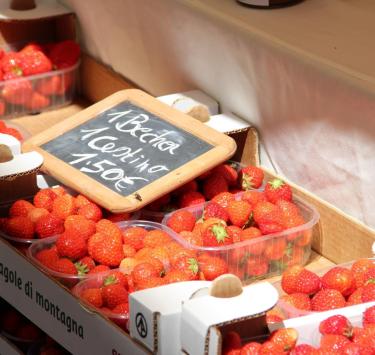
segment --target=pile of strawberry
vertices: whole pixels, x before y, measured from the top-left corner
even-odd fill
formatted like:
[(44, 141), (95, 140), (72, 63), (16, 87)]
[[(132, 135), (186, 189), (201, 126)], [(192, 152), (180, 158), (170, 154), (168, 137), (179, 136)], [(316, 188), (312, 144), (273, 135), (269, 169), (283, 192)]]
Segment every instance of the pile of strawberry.
[[(264, 174), (262, 170), (251, 166), (247, 167), (241, 169), (239, 164), (234, 162), (227, 162), (219, 165), (186, 184), (167, 194), (145, 207), (144, 212), (144, 218), (152, 217), (156, 222), (161, 222), (162, 217), (155, 219), (158, 212), (162, 215), (166, 212), (173, 211), (177, 209), (198, 205), (210, 200), (219, 193), (229, 192), (235, 194), (241, 191), (251, 189), (255, 189), (260, 187), (263, 181)], [(151, 212), (157, 212), (156, 214)]]
[[(189, 243), (197, 247), (221, 247), (247, 241), (254, 242), (227, 249), (223, 252), (217, 251), (229, 264), (229, 271), (237, 275), (242, 279), (263, 276), (273, 271), (278, 272), (289, 266), (304, 263), (309, 254), (312, 235), (311, 228), (277, 237), (266, 239), (264, 236), (285, 231), (295, 227), (302, 226), (306, 222), (300, 211), (299, 207), (294, 203), (291, 187), (280, 179), (273, 179), (266, 184), (264, 191), (254, 190), (242, 191), (239, 195), (228, 192), (221, 192), (213, 196), (211, 200), (198, 208), (190, 208), (178, 210), (167, 216), (164, 222), (173, 230), (178, 233)], [(260, 169), (256, 167), (246, 167), (255, 171)]]
[[(14, 105), (21, 106), (32, 112), (41, 110), (51, 105), (56, 95), (64, 95), (73, 84), (74, 78), (70, 72), (63, 74), (60, 73), (54, 74), (55, 70), (65, 69), (73, 66), (78, 62), (80, 55), (80, 48), (78, 44), (71, 40), (66, 40), (61, 42), (44, 44), (30, 43), (18, 51), (13, 51), (5, 52), (0, 49), (0, 81), (2, 81), (0, 87), (1, 91), (0, 96), (0, 116), (6, 114), (8, 105), (10, 108)], [(42, 78), (34, 78), (34, 75), (42, 74), (49, 73), (49, 75)]]
[(23, 140), (22, 133), (21, 135), (20, 131), (15, 128), (11, 127), (8, 126), (5, 121), (1, 120), (0, 121), (0, 133), (3, 134), (11, 135), (12, 136), (18, 140), (21, 141)]
[[(284, 271), (281, 281), (281, 286), (286, 295), (281, 296), (279, 303), (281, 309), (284, 309), (288, 318), (288, 307), (290, 307), (309, 312), (322, 311), (339, 308), (362, 303), (375, 301), (375, 260), (371, 259), (359, 259), (353, 263), (351, 267), (347, 268), (340, 266), (335, 266), (320, 276), (315, 273), (300, 266), (294, 266)], [(281, 313), (279, 320), (282, 320), (283, 316)]]
[(226, 334), (223, 340), (223, 347), (222, 354), (227, 355), (257, 355), (274, 354), (280, 355), (284, 354), (297, 355), (326, 355), (330, 354), (353, 355), (375, 355), (375, 306), (367, 308), (363, 313), (362, 318), (362, 327), (352, 325), (350, 321), (347, 317), (340, 315), (334, 315), (324, 320), (319, 324), (320, 341), (318, 349), (308, 344), (297, 344), (299, 333), (293, 328), (282, 328), (274, 331), (264, 343), (254, 342), (248, 342), (243, 345), (239, 335), (236, 331), (231, 331)]
[(115, 222), (126, 220), (130, 218), (130, 213), (116, 214), (112, 214), (104, 210), (84, 196), (80, 194), (73, 196), (66, 191), (63, 187), (48, 188), (39, 190), (31, 202), (21, 199), (16, 201), (10, 206), (7, 217), (0, 218), (0, 230), (8, 237), (16, 239), (20, 241), (25, 241), (36, 238), (42, 239), (60, 234), (67, 230), (71, 230), (75, 233), (86, 237), (96, 232), (96, 223), (104, 217), (109, 220)]

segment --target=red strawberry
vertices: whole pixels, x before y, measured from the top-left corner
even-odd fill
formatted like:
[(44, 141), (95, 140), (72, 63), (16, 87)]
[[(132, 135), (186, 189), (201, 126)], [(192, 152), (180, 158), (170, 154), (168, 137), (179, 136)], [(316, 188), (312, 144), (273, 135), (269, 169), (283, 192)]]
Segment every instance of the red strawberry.
[(52, 64), (51, 62), (42, 51), (34, 50), (27, 50), (19, 52), (20, 66), (23, 72), (23, 76), (27, 76), (39, 74), (47, 72), (52, 70)]
[(260, 255), (263, 253), (266, 246), (266, 242), (262, 239), (259, 239), (262, 235), (259, 229), (255, 227), (244, 228), (240, 237), (241, 241), (250, 240), (254, 240), (254, 242), (250, 245), (246, 246), (246, 250), (250, 253), (254, 255)]
[(249, 165), (241, 170), (241, 185), (243, 190), (257, 189), (258, 188), (262, 185), (263, 181), (264, 175), (263, 171), (259, 168), (258, 167)]
[(101, 218), (102, 220), (102, 212), (100, 208), (95, 204), (93, 203), (91, 203), (80, 207), (78, 210), (78, 215), (81, 215), (85, 217), (86, 219), (91, 220), (95, 222), (98, 222)]
[(341, 292), (342, 296), (348, 296), (353, 292), (355, 287), (355, 283), (353, 275), (351, 270), (341, 267), (337, 266), (332, 268), (323, 275), (321, 279), (322, 281), (322, 287), (325, 289), (335, 289)]
[(229, 350), (234, 349), (240, 349), (241, 347), (241, 338), (239, 334), (237, 332), (233, 331), (230, 331), (224, 335), (223, 338), (222, 348), (224, 353)]
[[(91, 248), (88, 246), (89, 253), (96, 262), (102, 264), (112, 267), (117, 267), (120, 263), (124, 256), (124, 252), (122, 246), (122, 238), (115, 235), (112, 236), (108, 235), (104, 235), (101, 239), (92, 245)], [(97, 233), (89, 239), (89, 243), (92, 238), (101, 233)]]
[(371, 283), (375, 283), (375, 268), (371, 268), (365, 273), (363, 277), (364, 283), (366, 285)]
[[(202, 236), (198, 233), (184, 231), (180, 233), (181, 237), (183, 237), (189, 244), (197, 246), (203, 246), (203, 241)], [(228, 233), (229, 234), (230, 234), (229, 230)]]
[(225, 208), (228, 206), (229, 202), (235, 200), (235, 195), (230, 192), (223, 192), (218, 194), (214, 197), (213, 197), (211, 201), (214, 202), (218, 203), (221, 207)]
[(32, 239), (34, 235), (34, 226), (33, 222), (31, 222), (29, 218), (21, 216), (15, 216), (17, 217), (12, 217), (6, 220), (5, 223), (5, 232), (10, 236), (14, 238), (27, 239)]
[(333, 309), (341, 308), (346, 306), (346, 302), (345, 299), (339, 291), (331, 289), (322, 289), (315, 294), (311, 300), (312, 304), (312, 311), (323, 311)]
[(145, 247), (154, 248), (158, 246), (162, 246), (166, 244), (171, 241), (171, 236), (170, 238), (169, 234), (162, 230), (156, 229), (152, 230), (149, 230), (145, 236), (143, 242)]
[(261, 344), (256, 342), (250, 342), (241, 347), (241, 350), (240, 355), (258, 355), (261, 348)]
[(373, 306), (368, 308), (364, 311), (363, 316), (363, 326), (366, 326), (371, 324), (375, 324), (375, 305)]
[(209, 281), (213, 280), (217, 277), (228, 272), (228, 266), (226, 262), (222, 259), (218, 257), (213, 257), (209, 256), (205, 258), (199, 257), (198, 260), (200, 269), (203, 275), (205, 280)]
[(91, 257), (87, 256), (82, 257), (84, 258), (79, 259), (75, 266), (77, 266), (77, 264), (81, 264), (79, 265), (78, 266), (81, 270), (82, 268), (87, 269), (87, 272), (95, 268), (95, 264), (94, 260)]
[(70, 40), (66, 40), (53, 45), (49, 52), (49, 57), (53, 64), (57, 69), (62, 69), (70, 67), (77, 63), (79, 59), (80, 55), (80, 48), (78, 44), (74, 41)]
[(141, 227), (132, 227), (128, 228), (122, 233), (123, 235), (123, 240), (124, 244), (128, 245), (133, 246), (136, 251), (137, 251), (143, 248), (144, 244), (143, 245), (144, 238), (147, 234), (147, 230)]
[(265, 258), (261, 257), (259, 258), (249, 257), (249, 258), (246, 263), (246, 271), (249, 277), (258, 277), (266, 275), (268, 272), (269, 266), (268, 262)]
[(54, 200), (57, 196), (53, 189), (43, 189), (39, 191), (36, 194), (33, 199), (34, 206), (40, 208), (44, 208), (51, 212), (53, 207), (53, 202)]
[(236, 200), (229, 202), (228, 205), (226, 209), (228, 213), (229, 217), (229, 219), (233, 225), (235, 225), (241, 228), (248, 226), (250, 222), (252, 209), (250, 204), (245, 201), (239, 201)]
[(189, 274), (184, 271), (176, 269), (171, 269), (173, 270), (168, 271), (163, 279), (166, 285), (167, 284), (175, 283), (179, 282), (190, 281), (190, 277)]
[(47, 107), (50, 105), (50, 100), (48, 97), (41, 94), (35, 91), (34, 91), (28, 101), (24, 103), (25, 107), (33, 111), (37, 111)]
[(60, 256), (64, 256), (73, 259), (78, 259), (84, 257), (87, 253), (87, 246), (85, 238), (78, 233), (70, 230), (71, 231), (66, 231), (57, 238), (56, 243), (57, 250)]
[(198, 184), (196, 180), (192, 180), (179, 187), (172, 192), (173, 195), (178, 196), (183, 194), (187, 192), (193, 191), (197, 191), (198, 189)]
[(27, 215), (28, 218), (34, 223), (38, 222), (37, 221), (40, 217), (45, 216), (49, 214), (48, 210), (47, 210), (43, 208), (38, 208), (32, 207), (34, 208), (30, 209)]
[(60, 234), (64, 231), (64, 221), (53, 214), (51, 213), (50, 213), (48, 214), (40, 217), (35, 223), (35, 231), (38, 237), (42, 239), (48, 237)]
[(277, 344), (278, 345), (285, 351), (289, 351), (294, 348), (298, 339), (298, 332), (293, 328), (281, 328), (272, 333), (269, 340), (273, 343)]
[(120, 271), (114, 270), (107, 274), (104, 280), (103, 285), (106, 286), (112, 284), (120, 284), (124, 287), (126, 288), (128, 285), (128, 280), (127, 276)]
[(282, 213), (279, 207), (269, 202), (259, 202), (255, 207), (253, 211), (253, 217), (256, 223), (258, 224), (259, 228), (262, 232), (262, 234), (266, 234), (279, 232), (284, 229), (284, 225)]
[(36, 259), (42, 264), (48, 267), (49, 269), (59, 258), (59, 256), (56, 250), (57, 249), (44, 249), (38, 252), (35, 256)]
[(355, 327), (353, 329), (353, 335), (352, 340), (353, 342), (362, 346), (366, 348), (375, 349), (375, 327), (371, 326), (367, 326), (363, 328)]
[(283, 290), (288, 294), (297, 293), (314, 294), (320, 290), (321, 286), (321, 281), (318, 275), (313, 272), (306, 269), (298, 265), (294, 265), (283, 272), (281, 280), (281, 285)]
[(121, 303), (114, 307), (112, 310), (113, 313), (126, 315), (129, 314), (129, 303)]
[(196, 205), (201, 204), (205, 202), (205, 198), (200, 192), (194, 191), (190, 191), (188, 192), (187, 192), (182, 195), (181, 196), (179, 200), (179, 207), (182, 208)]
[(30, 81), (25, 78), (19, 78), (16, 80), (5, 81), (2, 91), (2, 95), (5, 100), (10, 104), (23, 105), (27, 104), (30, 100), (33, 94), (32, 86)]
[(157, 277), (161, 276), (153, 265), (147, 262), (143, 262), (138, 264), (134, 267), (134, 268), (131, 275), (134, 282), (134, 283), (139, 284), (150, 278)]
[(199, 266), (198, 262), (196, 258), (191, 258), (187, 256), (182, 256), (174, 261), (172, 265), (173, 268), (177, 270), (183, 271), (188, 275), (190, 280), (197, 280), (198, 278)]
[(75, 197), (74, 202), (75, 206), (77, 210), (81, 207), (87, 205), (88, 205), (93, 202), (91, 201), (85, 196), (81, 194), (79, 194)]
[(229, 236), (233, 241), (233, 243), (236, 243), (241, 241), (241, 238), (243, 231), (241, 228), (233, 225), (229, 226), (227, 226), (226, 230)]
[(322, 321), (319, 326), (319, 332), (324, 335), (325, 334), (332, 334), (341, 335), (345, 336), (349, 338), (352, 336), (353, 331), (353, 327), (349, 319), (342, 315), (333, 315)]
[(365, 283), (364, 279), (363, 277), (368, 270), (371, 269), (375, 268), (375, 261), (370, 259), (359, 259), (352, 264), (351, 269), (352, 272), (354, 276), (356, 289), (364, 285)]
[(64, 94), (65, 90), (66, 92), (66, 87), (61, 79), (61, 75), (54, 75), (41, 79), (40, 78), (36, 84), (36, 91), (41, 94), (44, 95), (48, 96), (53, 95), (59, 95)]
[(342, 355), (374, 355), (374, 353), (371, 347), (355, 343), (348, 343), (342, 347), (341, 352)]
[(44, 51), (40, 45), (36, 43), (32, 42), (30, 42), (24, 47), (20, 50), (19, 49), (18, 53), (32, 52), (39, 51), (44, 52)]
[(362, 295), (363, 287), (361, 287), (357, 289), (348, 297), (347, 302), (347, 306), (358, 304), (362, 303)]
[(361, 296), (362, 302), (371, 302), (375, 301), (375, 283), (369, 283), (364, 286), (363, 285)]
[(229, 164), (221, 164), (219, 165), (213, 169), (212, 173), (220, 175), (224, 177), (224, 178), (227, 182), (229, 186), (233, 186), (237, 184), (238, 174), (235, 168)]
[(267, 198), (270, 202), (275, 203), (279, 200), (284, 200), (291, 201), (292, 199), (292, 191), (290, 186), (280, 179), (275, 178), (267, 183), (265, 189), (265, 194)]
[(311, 309), (311, 303), (310, 298), (307, 294), (301, 293), (293, 293), (289, 295), (285, 295), (281, 296), (280, 300), (285, 303), (290, 305), (298, 309), (303, 310), (310, 311)]
[(341, 335), (329, 334), (324, 334), (326, 335), (322, 335), (320, 342), (320, 347), (328, 350), (334, 352), (340, 352), (345, 345), (350, 344), (350, 340), (345, 336)]
[(0, 61), (1, 72), (3, 73), (3, 80), (7, 80), (19, 77), (23, 75), (23, 73), (21, 67), (21, 62), (20, 55), (21, 54), (10, 51), (11, 52), (3, 53), (3, 54)]
[(21, 142), (23, 141), (23, 137), (21, 133), (16, 129), (11, 127), (8, 127), (1, 130), (0, 133), (5, 134), (12, 136)]
[(224, 245), (228, 245), (233, 243), (233, 241), (228, 233), (227, 234), (226, 228), (223, 224), (219, 223), (211, 225), (202, 235), (203, 243), (204, 246), (210, 246), (215, 247)]
[(12, 217), (20, 216), (27, 217), (29, 212), (33, 209), (35, 208), (31, 203), (25, 200), (18, 200), (14, 202), (10, 208), (9, 212), (9, 216)]
[(290, 355), (317, 355), (316, 352), (316, 348), (312, 347), (311, 345), (305, 344), (300, 344), (295, 346), (295, 348), (291, 350)]
[(203, 193), (206, 199), (210, 200), (218, 194), (224, 192), (228, 191), (228, 183), (225, 178), (221, 175), (216, 174), (212, 174), (209, 178), (204, 181), (203, 186)]
[(241, 197), (241, 199), (248, 202), (252, 207), (253, 208), (260, 202), (266, 202), (267, 200), (265, 196), (264, 192), (255, 190), (246, 190), (248, 191), (244, 191)]
[(60, 258), (62, 259), (58, 259), (50, 268), (60, 273), (72, 275), (77, 275), (78, 273), (76, 267), (72, 261), (67, 258)]
[(276, 260), (280, 260), (283, 256), (286, 249), (287, 244), (285, 238), (281, 237), (277, 238), (271, 239), (266, 242), (266, 246), (264, 251), (264, 255), (268, 260), (272, 260), (272, 261)]
[(65, 231), (74, 233), (78, 234), (77, 233), (81, 236), (86, 240), (92, 235), (96, 232), (96, 223), (91, 220), (86, 219), (84, 216), (78, 215), (69, 215), (65, 220), (64, 225)]
[(207, 219), (212, 217), (217, 218), (219, 218), (226, 222), (228, 221), (229, 217), (229, 215), (225, 208), (222, 207), (222, 206), (215, 202), (212, 201), (207, 203), (204, 207), (203, 214), (203, 219)]
[(106, 219), (102, 219), (96, 223), (96, 230), (97, 232), (107, 236), (116, 236), (120, 238), (122, 238), (122, 232), (120, 228), (114, 223)]
[(129, 302), (128, 301), (128, 293), (125, 287), (122, 285), (118, 283), (112, 283), (114, 284), (109, 284), (101, 288), (103, 300), (107, 307), (111, 309), (112, 309), (120, 304)]
[(187, 210), (180, 210), (173, 212), (171, 216), (168, 218), (167, 222), (167, 226), (169, 227), (176, 232), (179, 233), (183, 231), (192, 231), (194, 227), (196, 220), (196, 219), (193, 213)]
[(110, 268), (108, 266), (104, 265), (98, 265), (96, 266), (88, 272), (88, 275), (91, 275), (100, 273), (105, 272), (110, 270)]
[(100, 288), (90, 288), (83, 290), (80, 296), (80, 298), (81, 298), (93, 306), (97, 308), (101, 308), (103, 305), (103, 301), (102, 292)]
[(74, 197), (68, 194), (64, 194), (66, 195), (58, 196), (56, 197), (53, 202), (52, 213), (58, 217), (64, 220), (69, 216), (75, 214), (76, 210), (74, 203)]

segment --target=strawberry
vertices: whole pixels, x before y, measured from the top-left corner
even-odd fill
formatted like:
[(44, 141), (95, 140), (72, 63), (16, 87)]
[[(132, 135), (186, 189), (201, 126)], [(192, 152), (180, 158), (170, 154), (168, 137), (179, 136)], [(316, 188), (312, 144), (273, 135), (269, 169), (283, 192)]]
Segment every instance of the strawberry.
[(241, 241), (250, 240), (254, 240), (254, 242), (249, 245), (246, 246), (246, 250), (251, 254), (256, 255), (260, 255), (263, 253), (266, 246), (266, 242), (258, 238), (262, 235), (259, 229), (255, 227), (250, 227), (248, 228), (243, 229), (242, 233), (240, 237)]
[(9, 210), (9, 217), (13, 217), (20, 216), (27, 217), (30, 210), (34, 209), (35, 207), (29, 202), (25, 200), (16, 200), (12, 205)]
[(259, 228), (262, 232), (262, 234), (266, 234), (279, 232), (284, 229), (284, 224), (283, 220), (282, 213), (279, 207), (269, 202), (259, 202), (255, 207), (253, 211), (253, 215), (254, 221), (258, 224)]
[(30, 100), (33, 94), (33, 91), (31, 83), (28, 79), (24, 78), (19, 78), (15, 80), (6, 81), (3, 86), (2, 93), (3, 98), (10, 104), (23, 105), (27, 104)]
[[(202, 237), (200, 233), (197, 233), (184, 231), (180, 233), (181, 237), (188, 243), (191, 245), (199, 246), (203, 246), (203, 241)], [(229, 230), (228, 233), (229, 234), (230, 234)]]
[(255, 258), (251, 257), (247, 260), (246, 265), (246, 271), (249, 277), (258, 277), (266, 275), (268, 273), (269, 265), (266, 259), (262, 257), (258, 258)]
[(348, 297), (347, 302), (347, 306), (358, 304), (362, 303), (362, 295), (363, 287), (360, 287), (357, 289)]
[(58, 196), (53, 200), (52, 213), (58, 217), (64, 220), (69, 216), (75, 214), (76, 210), (74, 203), (74, 197), (68, 194), (64, 194), (66, 195)]
[(125, 245), (124, 243), (123, 248), (124, 255), (125, 259), (127, 257), (133, 257), (136, 253), (136, 252), (135, 248), (129, 245)]
[(104, 265), (98, 265), (96, 266), (88, 272), (88, 275), (91, 275), (100, 273), (105, 272), (110, 270), (110, 268), (108, 266)]
[(237, 184), (238, 177), (238, 173), (234, 167), (229, 164), (221, 164), (217, 166), (212, 170), (212, 174), (217, 174), (222, 176), (227, 182), (229, 186), (233, 186)]
[(26, 323), (28, 324), (21, 325), (17, 330), (15, 334), (15, 336), (23, 341), (36, 342), (41, 339), (42, 335), (42, 333), (40, 329), (35, 325), (31, 323)]
[(165, 274), (164, 264), (158, 259), (155, 258), (150, 255), (149, 255), (139, 259), (142, 262), (151, 264), (154, 268), (159, 276), (161, 276)]
[(199, 266), (198, 262), (196, 258), (191, 258), (187, 256), (182, 256), (173, 262), (172, 266), (174, 269), (183, 271), (188, 275), (190, 280), (198, 280)]
[(43, 189), (39, 191), (38, 191), (36, 195), (34, 196), (33, 201), (34, 206), (40, 208), (44, 208), (51, 212), (53, 207), (53, 202), (54, 200), (57, 196), (55, 192), (51, 189)]
[(63, 186), (54, 186), (56, 187), (52, 187), (51, 190), (53, 192), (58, 196), (61, 196), (67, 194), (67, 192)]
[(38, 111), (49, 106), (50, 104), (50, 100), (48, 97), (41, 94), (35, 91), (34, 91), (30, 97), (29, 100), (24, 103), (25, 107), (33, 111)]
[(282, 180), (277, 178), (275, 178), (267, 183), (264, 191), (266, 196), (266, 197), (270, 202), (275, 203), (279, 200), (284, 200), (291, 201), (292, 199), (292, 191), (290, 186)]
[(241, 186), (243, 190), (257, 189), (258, 188), (262, 185), (263, 181), (264, 175), (263, 171), (259, 168), (258, 167), (249, 165), (241, 170)]
[(171, 241), (171, 236), (170, 238), (169, 234), (162, 230), (156, 229), (148, 231), (144, 238), (143, 242), (145, 247), (154, 248), (158, 246), (162, 246), (170, 241)]
[(3, 76), (2, 80), (8, 80), (13, 79), (19, 77), (21, 77), (23, 74), (21, 67), (21, 61), (20, 54), (15, 52), (9, 51), (11, 52), (3, 53), (3, 54), (0, 61), (1, 73), (2, 71)]
[(195, 251), (197, 250), (184, 248), (179, 245), (172, 247), (170, 245), (175, 242), (173, 242), (168, 245), (167, 245), (170, 263), (173, 264), (180, 258), (182, 257), (195, 258), (197, 257), (197, 252)]
[(218, 223), (210, 226), (205, 232), (202, 236), (203, 244), (204, 246), (219, 247), (217, 246), (229, 245), (233, 243), (233, 241), (230, 236), (227, 232), (225, 227), (222, 223)]
[(332, 268), (323, 275), (321, 279), (322, 281), (322, 289), (335, 289), (340, 291), (343, 296), (347, 296), (351, 294), (354, 290), (355, 286), (355, 281), (351, 270), (341, 267), (337, 266)]
[(77, 210), (81, 207), (89, 204), (92, 203), (87, 197), (81, 194), (79, 194), (75, 197), (74, 202), (75, 206)]
[(50, 268), (53, 270), (63, 274), (76, 275), (78, 274), (76, 267), (72, 261), (67, 258), (61, 258), (56, 261), (56, 262), (52, 264)]
[(229, 202), (235, 200), (235, 195), (230, 192), (222, 192), (213, 197), (211, 201), (214, 202), (218, 203), (221, 207), (225, 208), (228, 206)]
[[(111, 267), (115, 267), (119, 266), (124, 256), (122, 245), (122, 238), (116, 235), (104, 235), (103, 233), (104, 238), (100, 238), (97, 242), (88, 247), (89, 252), (92, 257), (97, 263), (106, 265)], [(90, 243), (91, 238), (101, 233), (95, 233), (89, 240)]]
[(284, 351), (289, 351), (293, 348), (295, 347), (298, 337), (298, 332), (293, 328), (282, 328), (277, 330), (272, 333), (269, 339), (269, 341), (278, 345), (280, 345)]
[(342, 348), (348, 344), (350, 344), (350, 341), (346, 336), (333, 334), (323, 334), (321, 338), (320, 343), (320, 347), (330, 351), (335, 352), (337, 351), (340, 352)]
[(259, 351), (259, 355), (264, 355), (275, 354), (279, 355), (288, 354), (289, 351), (284, 351), (283, 346), (278, 343), (271, 342), (270, 339), (262, 344), (260, 349)]
[(73, 259), (78, 259), (84, 257), (87, 253), (87, 248), (86, 239), (79, 234), (80, 233), (75, 231), (69, 230), (71, 231), (66, 231), (57, 238), (56, 243), (57, 250), (60, 256), (64, 256)]
[(176, 269), (173, 269), (166, 273), (166, 274), (164, 278), (163, 277), (165, 284), (175, 283), (177, 282), (190, 281), (190, 275), (184, 271)]
[(123, 240), (124, 244), (128, 245), (133, 246), (136, 251), (140, 250), (144, 245), (143, 241), (147, 233), (147, 230), (141, 227), (134, 226), (136, 227), (131, 227), (124, 230), (122, 234), (123, 236)]
[(116, 314), (128, 315), (129, 313), (129, 303), (125, 302), (127, 303), (121, 303), (116, 306), (112, 309), (112, 312)]
[(96, 223), (96, 231), (104, 235), (110, 236), (114, 236), (118, 237), (122, 239), (122, 232), (120, 228), (114, 223), (106, 219), (102, 219)]
[(240, 335), (235, 331), (228, 331), (223, 337), (222, 348), (224, 352), (229, 350), (232, 349), (240, 349), (242, 345)]
[(141, 283), (146, 280), (153, 277), (159, 277), (158, 271), (155, 268), (152, 264), (146, 262), (142, 262), (142, 263), (137, 264), (134, 268), (131, 275), (132, 275), (133, 280), (136, 284)]
[(305, 263), (305, 259), (306, 255), (304, 248), (299, 247), (294, 245), (290, 243), (288, 243), (285, 254), (282, 260), (282, 263), (281, 268), (292, 267), (290, 266), (297, 265), (302, 265)]
[(14, 238), (25, 239), (32, 239), (34, 235), (34, 225), (29, 218), (21, 216), (15, 216), (17, 217), (12, 217), (6, 220), (4, 228), (6, 233), (10, 236)]
[(375, 283), (375, 268), (371, 268), (366, 272), (365, 273), (363, 277), (364, 283), (366, 285), (367, 285), (371, 283)]
[(44, 51), (40, 45), (36, 43), (32, 42), (30, 42), (24, 47), (20, 50), (19, 49), (18, 53), (32, 52), (39, 51), (44, 52)]
[(277, 308), (275, 307), (267, 312), (266, 315), (266, 320), (267, 324), (277, 323), (282, 322), (285, 318), (284, 314)]
[(281, 280), (281, 284), (282, 288), (287, 294), (296, 293), (314, 294), (321, 289), (321, 282), (320, 277), (313, 272), (306, 269), (298, 265), (294, 265), (283, 272)]
[(353, 331), (353, 327), (349, 319), (342, 315), (333, 315), (320, 322), (319, 327), (319, 332), (324, 335), (327, 334), (331, 334), (342, 335), (349, 338), (352, 336)]
[(375, 333), (375, 327), (371, 326), (367, 326), (363, 328), (353, 327), (353, 332), (352, 341), (357, 344), (358, 344), (366, 348), (375, 349), (375, 336), (374, 331)]
[(102, 292), (100, 288), (89, 288), (83, 290), (80, 296), (80, 298), (87, 302), (91, 305), (97, 308), (101, 308), (103, 305), (103, 301)]
[(230, 238), (232, 238), (234, 244), (241, 241), (241, 236), (243, 232), (243, 230), (239, 227), (232, 225), (231, 226), (227, 226), (226, 230)]
[(27, 49), (29, 50), (20, 51), (19, 54), (20, 66), (24, 76), (28, 76), (33, 75), (44, 73), (52, 70), (52, 63), (42, 51)]
[(91, 220), (95, 222), (97, 222), (102, 219), (102, 212), (100, 208), (94, 203), (90, 203), (80, 207), (78, 210), (78, 215), (81, 215), (85, 217), (86, 219)]
[(371, 269), (375, 268), (375, 261), (370, 259), (359, 259), (352, 264), (351, 269), (352, 272), (355, 280), (355, 285), (357, 289), (365, 284), (363, 277), (368, 270)]
[(55, 95), (61, 95), (65, 93), (67, 87), (62, 79), (61, 75), (55, 75), (40, 79), (36, 82), (36, 91), (41, 94), (46, 96)]
[(291, 293), (293, 294), (285, 295), (281, 296), (280, 300), (284, 303), (288, 304), (298, 309), (303, 310), (310, 311), (311, 309), (311, 303), (310, 298), (307, 294), (301, 293)]
[(65, 219), (64, 226), (66, 232), (78, 233), (82, 237), (86, 240), (92, 235), (96, 232), (96, 227), (95, 223), (91, 220), (89, 220), (84, 217), (80, 215), (70, 215)]
[(5, 134), (12, 136), (17, 139), (17, 140), (21, 142), (23, 141), (23, 137), (21, 133), (15, 128), (10, 127), (6, 127), (8, 128), (1, 129), (0, 133)]
[(27, 215), (27, 219), (28, 218), (34, 223), (36, 223), (39, 218), (43, 216), (45, 216), (49, 214), (49, 211), (43, 208), (38, 208), (32, 207), (34, 208), (30, 209)]
[(218, 257), (210, 256), (209, 256), (205, 258), (199, 257), (198, 259), (199, 267), (203, 275), (205, 280), (209, 281), (213, 280), (217, 277), (228, 272), (228, 266), (226, 262), (222, 259)]
[(64, 40), (64, 41), (57, 43), (53, 45), (49, 52), (49, 57), (52, 62), (54, 67), (58, 69), (62, 69), (70, 67), (77, 63), (79, 59), (80, 55), (80, 47), (75, 41), (71, 40)]
[(363, 326), (366, 327), (366, 326), (371, 324), (375, 324), (375, 304), (374, 306), (367, 308), (363, 313)]
[(190, 191), (185, 193), (180, 196), (178, 205), (181, 208), (197, 205), (204, 203), (206, 200), (205, 198), (200, 192), (196, 191)]
[(50, 213), (48, 214), (40, 217), (35, 223), (35, 231), (38, 237), (42, 239), (48, 237), (60, 234), (64, 231), (64, 221), (53, 214), (51, 213)]
[(241, 228), (247, 227), (251, 222), (251, 215), (252, 209), (250, 204), (245, 201), (239, 201), (235, 200), (230, 202), (229, 203), (226, 209), (228, 213), (229, 217), (229, 219), (233, 225), (235, 225)]
[(59, 258), (59, 256), (56, 250), (51, 248), (52, 249), (44, 249), (35, 254), (35, 258), (42, 264), (48, 267), (49, 269)]
[(228, 191), (228, 183), (225, 178), (221, 175), (215, 174), (211, 174), (209, 178), (208, 178), (204, 181), (202, 189), (203, 189), (203, 194), (207, 200), (210, 200), (218, 194), (224, 192)]
[(106, 285), (101, 289), (104, 305), (105, 303), (108, 308), (112, 309), (118, 305), (123, 303), (127, 303), (128, 301), (128, 293), (125, 287), (122, 285), (118, 283), (113, 283), (111, 284)]
[(316, 293), (313, 297), (311, 301), (313, 311), (323, 311), (333, 309), (341, 308), (346, 306), (346, 302), (345, 299), (339, 291), (332, 289), (322, 289)]
[(260, 202), (267, 202), (264, 192), (255, 190), (246, 190), (248, 191), (244, 191), (241, 197), (241, 199), (249, 203), (252, 207), (253, 208)]
[(362, 302), (371, 302), (375, 301), (375, 283), (369, 283), (362, 287), (362, 289), (361, 298)]
[(229, 215), (225, 208), (224, 208), (216, 202), (210, 201), (212, 202), (209, 202), (204, 206), (203, 215), (202, 214), (203, 219), (207, 219), (212, 217), (221, 219), (225, 221), (227, 223), (229, 219)]
[(128, 284), (128, 280), (127, 276), (120, 271), (114, 270), (107, 274), (103, 282), (103, 285), (106, 286), (112, 284), (120, 284), (124, 287), (126, 288)]
[(261, 347), (261, 344), (256, 342), (250, 342), (241, 347), (240, 355), (258, 355)]
[(348, 343), (342, 347), (341, 352), (342, 355), (374, 355), (374, 353), (371, 347), (355, 343)]
[(297, 344), (295, 348), (291, 350), (290, 355), (317, 355), (316, 352), (316, 348), (312, 347), (311, 345), (305, 344)]
[(196, 219), (193, 213), (187, 210), (179, 210), (175, 212), (168, 218), (167, 222), (167, 226), (169, 227), (177, 233), (179, 233), (183, 231), (192, 231), (194, 227), (196, 220)]
[[(6, 110), (6, 104), (4, 100), (0, 99), (0, 116), (3, 116), (5, 114)], [(6, 127), (1, 127), (0, 125), (0, 133), (4, 133), (1, 131), (6, 129)], [(1, 81), (2, 74), (0, 71), (0, 79)]]
[(266, 241), (266, 246), (264, 251), (264, 255), (268, 260), (272, 260), (273, 261), (281, 259), (283, 256), (287, 246), (285, 238), (281, 237), (272, 239)]
[(89, 256), (85, 256), (78, 260), (77, 264), (76, 262), (76, 267), (78, 263), (79, 265), (77, 266), (81, 269), (83, 268), (88, 270), (86, 271), (88, 272), (93, 269), (94, 269), (96, 265), (95, 264), (94, 260), (90, 257)]

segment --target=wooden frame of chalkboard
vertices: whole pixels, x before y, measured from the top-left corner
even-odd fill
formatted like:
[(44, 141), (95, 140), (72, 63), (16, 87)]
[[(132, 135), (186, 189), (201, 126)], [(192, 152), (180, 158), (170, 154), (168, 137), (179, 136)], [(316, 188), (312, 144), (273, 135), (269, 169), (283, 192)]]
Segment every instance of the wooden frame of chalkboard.
[(136, 210), (167, 193), (231, 157), (237, 148), (233, 139), (166, 105), (140, 90), (131, 89), (118, 92), (48, 129), (24, 142), (22, 147), (23, 151), (35, 150), (42, 154), (45, 160), (42, 170), (56, 178), (63, 184), (78, 191), (105, 208), (115, 213)]

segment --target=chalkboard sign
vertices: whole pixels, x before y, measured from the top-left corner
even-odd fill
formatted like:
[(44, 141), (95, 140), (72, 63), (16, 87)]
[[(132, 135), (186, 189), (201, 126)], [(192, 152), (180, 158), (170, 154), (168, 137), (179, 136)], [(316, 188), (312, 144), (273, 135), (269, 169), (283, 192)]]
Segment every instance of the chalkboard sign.
[(116, 212), (137, 209), (230, 157), (234, 153), (235, 144), (232, 139), (165, 105), (148, 95), (138, 90), (126, 90), (113, 95), (25, 142), (24, 150), (35, 149), (45, 156), (44, 169), (67, 185), (87, 195), (96, 202), (109, 209)]

